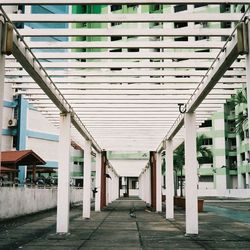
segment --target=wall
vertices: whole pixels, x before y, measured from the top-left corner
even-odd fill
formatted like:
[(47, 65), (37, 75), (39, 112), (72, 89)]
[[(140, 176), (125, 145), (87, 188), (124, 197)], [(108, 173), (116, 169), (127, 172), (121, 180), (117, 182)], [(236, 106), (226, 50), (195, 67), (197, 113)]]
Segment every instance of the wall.
[[(56, 207), (57, 199), (57, 189), (55, 188), (48, 189), (28, 188), (24, 188), (2, 187), (0, 190), (0, 219), (6, 218), (10, 218), (32, 213), (52, 208)], [(71, 195), (70, 195), (72, 203), (76, 203), (82, 201), (83, 196), (82, 189), (71, 189)]]
[(205, 190), (198, 190), (198, 196), (200, 197), (209, 196), (207, 197), (215, 196), (219, 197), (236, 198), (250, 198), (250, 189), (227, 189), (223, 191), (212, 189), (209, 189)]

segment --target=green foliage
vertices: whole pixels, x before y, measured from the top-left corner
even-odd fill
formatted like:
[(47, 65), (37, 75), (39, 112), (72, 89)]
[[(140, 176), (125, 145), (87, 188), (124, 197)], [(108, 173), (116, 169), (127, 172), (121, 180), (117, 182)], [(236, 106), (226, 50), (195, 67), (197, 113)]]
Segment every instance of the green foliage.
[[(242, 112), (236, 116), (235, 125), (236, 123), (236, 130), (235, 128), (236, 133), (240, 133), (243, 132), (243, 126), (244, 124), (247, 120), (248, 119), (247, 114), (245, 114)], [(233, 96), (233, 102), (235, 106), (242, 104), (247, 104), (247, 97), (244, 89), (237, 91), (236, 95)]]
[(184, 147), (184, 143), (182, 143), (174, 152), (173, 158), (174, 160), (174, 167), (176, 171), (178, 171), (182, 169), (185, 164), (185, 159), (184, 155), (185, 155)]
[[(207, 138), (206, 135), (202, 134), (203, 135), (199, 135), (196, 139), (196, 144), (197, 160), (199, 163), (200, 164), (204, 158), (208, 159), (212, 159), (213, 156), (211, 150), (203, 144), (205, 139)], [(185, 154), (184, 143), (182, 143), (174, 152), (174, 167), (176, 171), (178, 171), (182, 169), (185, 164)]]
[(236, 95), (233, 96), (232, 99), (234, 103), (235, 107), (237, 105), (239, 105), (243, 103), (247, 104), (247, 99), (245, 91), (243, 89), (238, 91), (237, 91)]

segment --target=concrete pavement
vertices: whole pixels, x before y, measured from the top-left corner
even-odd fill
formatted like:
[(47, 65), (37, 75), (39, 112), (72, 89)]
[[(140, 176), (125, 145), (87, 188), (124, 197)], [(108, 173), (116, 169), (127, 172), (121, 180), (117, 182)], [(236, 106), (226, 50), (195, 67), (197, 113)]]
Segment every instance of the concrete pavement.
[[(81, 207), (76, 208), (71, 211), (70, 233), (66, 235), (61, 235), (55, 234), (55, 211), (51, 211), (46, 215), (31, 219), (27, 215), (25, 220), (12, 225), (11, 223), (3, 227), (4, 222), (1, 222), (0, 239), (0, 249), (51, 250), (75, 250), (80, 249), (97, 250), (112, 249), (125, 250), (176, 249), (250, 249), (250, 223), (242, 221), (236, 217), (224, 216), (226, 212), (238, 211), (250, 214), (248, 207), (250, 208), (250, 203), (246, 201), (237, 204), (237, 202), (227, 203), (221, 201), (205, 203), (208, 207), (205, 207), (205, 212), (199, 214), (199, 236), (185, 237), (185, 229), (184, 210), (175, 209), (175, 221), (169, 221), (164, 218), (164, 213), (156, 213), (146, 209), (144, 201), (134, 198), (124, 200), (118, 200), (109, 205), (105, 211), (101, 212), (91, 212), (91, 219), (85, 221), (81, 217)], [(224, 209), (223, 204), (225, 204), (227, 210), (224, 214), (217, 211), (219, 209)], [(215, 211), (210, 209), (215, 207)]]

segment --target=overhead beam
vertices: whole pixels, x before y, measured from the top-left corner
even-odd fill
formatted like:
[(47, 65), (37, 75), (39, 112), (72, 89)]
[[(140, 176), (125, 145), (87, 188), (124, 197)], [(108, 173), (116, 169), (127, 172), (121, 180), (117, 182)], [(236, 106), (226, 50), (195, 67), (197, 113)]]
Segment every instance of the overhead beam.
[(64, 52), (66, 53), (58, 52), (52, 52), (48, 53), (42, 52), (37, 52), (35, 56), (39, 59), (213, 59), (216, 57), (217, 53), (201, 52), (195, 52), (197, 53), (189, 52), (136, 52), (130, 53), (132, 52), (115, 52), (117, 53), (109, 52)]
[[(54, 77), (63, 76), (88, 76), (93, 77), (91, 76), (101, 77), (105, 76), (114, 77), (118, 76), (120, 77), (125, 76), (123, 77), (130, 76), (184, 76), (203, 76), (207, 72), (203, 70), (192, 70), (194, 69), (186, 70), (177, 70), (179, 71), (173, 70), (169, 70), (165, 71), (159, 70), (146, 70), (148, 71), (142, 70), (138, 71), (133, 69), (129, 70), (123, 70), (118, 73), (117, 72), (108, 70), (104, 71), (98, 70), (100, 71), (94, 71), (76, 70), (72, 71), (71, 69), (70, 71), (64, 70), (56, 70), (58, 71), (50, 70), (48, 68), (47, 72), (49, 76), (56, 76)], [(13, 70), (9, 71), (5, 71), (5, 76), (28, 76), (28, 73), (23, 70)], [(226, 71), (224, 75), (227, 76), (245, 76), (246, 74), (245, 70), (234, 70), (232, 71)]]
[[(198, 63), (200, 64), (197, 64), (197, 60), (186, 60), (188, 61), (173, 62), (169, 63), (163, 62), (147, 62), (149, 61), (141, 62), (104, 62), (106, 63), (100, 62), (47, 62), (43, 62), (41, 63), (44, 68), (65, 68), (69, 69), (76, 68), (92, 68), (90, 69), (101, 68), (101, 69), (108, 68), (162, 68), (209, 68), (211, 64), (211, 61), (203, 61)], [(11, 62), (7, 61), (6, 64), (6, 68), (20, 68), (20, 64), (16, 62)], [(234, 63), (233, 63), (232, 67), (237, 68), (244, 68), (246, 63), (242, 62), (236, 62)]]
[[(77, 78), (63, 77), (65, 78), (60, 77), (56, 78), (57, 77), (50, 77), (53, 81), (58, 87), (64, 85), (72, 86), (71, 89), (75, 88), (80, 89), (84, 89), (84, 84), (90, 84), (116, 83), (120, 84), (137, 83), (137, 84), (141, 83), (145, 84), (146, 83), (159, 83), (178, 84), (182, 84), (184, 85), (189, 83), (193, 84), (198, 83), (202, 80), (202, 77), (193, 77), (189, 78), (181, 77), (167, 77), (161, 78), (159, 77), (155, 78), (145, 77), (141, 76), (140, 78), (128, 77), (127, 78), (123, 77), (118, 78), (112, 77), (113, 78), (107, 77), (98, 77), (94, 78), (94, 77), (83, 78), (81, 77)], [(5, 83), (11, 83), (20, 84), (18, 83), (27, 84), (33, 84), (36, 82), (32, 78), (24, 77), (18, 77), (14, 78), (12, 77), (10, 78), (5, 78)], [(231, 78), (225, 77), (227, 78), (221, 78), (219, 82), (222, 83), (245, 83), (247, 78)]]
[(212, 29), (204, 28), (196, 28), (192, 29), (188, 28), (174, 29), (127, 29), (124, 28), (120, 29), (109, 29), (111, 28), (105, 29), (106, 28), (101, 29), (95, 28), (97, 29), (88, 29), (80, 28), (82, 29), (77, 28), (78, 29), (20, 29), (18, 30), (22, 36), (27, 37), (47, 37), (54, 36), (61, 37), (59, 36), (66, 37), (89, 36), (102, 36), (100, 37), (109, 36), (148, 36), (146, 37), (153, 36), (162, 36), (166, 37), (177, 36), (228, 36), (234, 31), (230, 28), (224, 28), (218, 29), (210, 28)]
[(182, 42), (170, 41), (130, 41), (122, 42), (118, 41), (88, 42), (58, 42), (52, 41), (54, 42), (29, 42), (28, 44), (31, 49), (68, 49), (73, 48), (71, 49), (77, 48), (81, 49), (84, 48), (88, 49), (89, 48), (111, 48), (109, 49), (122, 48), (164, 48), (175, 49), (173, 48), (186, 49), (194, 48), (199, 49), (221, 49), (224, 44), (223, 42), (209, 41)]
[[(65, 90), (60, 89), (64, 95), (81, 95), (84, 100), (85, 97), (92, 98), (97, 98), (101, 97), (101, 98), (113, 96), (125, 96), (130, 96), (135, 97), (135, 96), (144, 98), (145, 97), (150, 97), (154, 98), (154, 96), (159, 96), (178, 95), (186, 95), (190, 96), (193, 93), (194, 89), (184, 89), (184, 91), (180, 92), (176, 92), (176, 89), (156, 90), (140, 90), (142, 91), (134, 90), (115, 90), (99, 91), (97, 90), (93, 91), (89, 91), (78, 89), (72, 89), (74, 88)], [(217, 95), (232, 94), (236, 92), (232, 87), (231, 85), (231, 89), (213, 89), (210, 94)], [(38, 95), (43, 94), (42, 90), (37, 88), (36, 90), (34, 89), (26, 89), (26, 91), (20, 90), (20, 92), (22, 92), (26, 94), (27, 95)], [(22, 89), (21, 85), (20, 88)]]
[(187, 15), (180, 15), (179, 13), (157, 14), (114, 14), (116, 15), (110, 14), (54, 14), (8, 14), (9, 17), (12, 22), (35, 22), (58, 23), (101, 23), (120, 22), (124, 22), (128, 23), (133, 22), (202, 22), (236, 22), (240, 20), (243, 14), (241, 13), (190, 13)]
[[(94, 5), (105, 4), (109, 5), (116, 4), (131, 4), (131, 0), (77, 0), (41, 0), (37, 1), (37, 0), (0, 0), (0, 4), (3, 5), (16, 5), (20, 4), (29, 5), (38, 5), (36, 4), (45, 5), (70, 5), (74, 4), (87, 5)], [(202, 2), (199, 0), (171, 0), (166, 2), (166, 0), (133, 0), (133, 4), (154, 4), (158, 3), (159, 4), (198, 4)], [(250, 2), (247, 0), (203, 0), (202, 3), (213, 4), (247, 4)]]

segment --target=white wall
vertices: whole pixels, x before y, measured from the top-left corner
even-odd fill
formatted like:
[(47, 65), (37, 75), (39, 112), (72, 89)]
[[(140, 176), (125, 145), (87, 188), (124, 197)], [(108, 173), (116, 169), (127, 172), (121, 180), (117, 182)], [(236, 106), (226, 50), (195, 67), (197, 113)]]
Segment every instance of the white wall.
[(58, 135), (59, 133), (58, 129), (54, 126), (38, 111), (31, 109), (29, 109), (27, 123), (27, 129), (30, 130), (34, 131), (41, 132)]
[(237, 198), (250, 198), (250, 189), (227, 189), (223, 191), (214, 189), (208, 189), (206, 190), (198, 190), (198, 196), (202, 197), (203, 196), (216, 196), (220, 197)]
[[(10, 218), (32, 213), (52, 208), (56, 207), (57, 197), (57, 189), (55, 188), (48, 189), (30, 188), (24, 188), (2, 187), (0, 190), (0, 219), (6, 218)], [(71, 189), (71, 202), (74, 203), (82, 201), (82, 189)]]
[(57, 161), (59, 160), (58, 147), (58, 142), (54, 141), (50, 141), (34, 138), (27, 138), (27, 149), (31, 149), (43, 159), (46, 161)]

